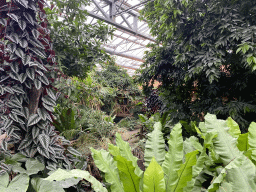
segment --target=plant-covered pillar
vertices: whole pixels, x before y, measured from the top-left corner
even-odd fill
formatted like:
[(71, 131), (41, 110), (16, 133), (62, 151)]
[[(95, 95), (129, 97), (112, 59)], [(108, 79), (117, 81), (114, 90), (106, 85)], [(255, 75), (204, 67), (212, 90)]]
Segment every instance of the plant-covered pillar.
[[(19, 152), (29, 157), (36, 157), (43, 162), (48, 162), (48, 164), (56, 163), (65, 161), (64, 165), (70, 167), (70, 162), (65, 154), (65, 148), (62, 146), (70, 143), (63, 138), (61, 139), (55, 132), (52, 122), (52, 113), (56, 104), (56, 96), (52, 89), (51, 83), (55, 80), (53, 70), (55, 66), (54, 52), (52, 48), (45, 12), (43, 8), (45, 4), (44, 0), (4, 0), (0, 7), (0, 124), (1, 133), (4, 133), (8, 136), (2, 141), (1, 148), (6, 154), (10, 152), (8, 144), (13, 144), (12, 152)], [(72, 148), (67, 147), (72, 154)]]

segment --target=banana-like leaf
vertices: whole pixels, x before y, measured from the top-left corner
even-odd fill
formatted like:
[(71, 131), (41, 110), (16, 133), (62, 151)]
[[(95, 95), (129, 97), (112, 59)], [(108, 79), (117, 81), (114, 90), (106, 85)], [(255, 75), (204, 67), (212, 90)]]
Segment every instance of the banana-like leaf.
[(164, 173), (161, 166), (158, 164), (154, 157), (153, 157), (148, 167), (145, 171), (143, 179), (143, 192), (165, 192), (165, 186)]
[(119, 172), (120, 179), (123, 184), (124, 190), (126, 192), (140, 192), (139, 185), (140, 181), (140, 177), (139, 177), (134, 173), (135, 167), (133, 166), (131, 161), (129, 161), (123, 157), (121, 156), (117, 156), (114, 158), (116, 162), (117, 160), (117, 165)]
[(232, 183), (233, 185), (232, 187), (234, 191), (241, 191), (242, 188), (244, 192), (245, 191), (256, 191), (256, 185), (254, 181), (255, 176), (255, 172), (256, 170), (254, 165), (251, 160), (250, 160), (239, 151), (236, 145), (236, 139), (235, 139), (227, 133), (229, 129), (227, 126), (225, 121), (221, 120), (217, 120), (216, 115), (207, 114), (205, 117), (205, 125), (207, 129), (208, 132), (213, 132), (217, 131), (218, 132), (218, 136), (213, 140), (213, 144), (215, 152), (218, 154), (222, 161), (225, 167), (226, 166), (230, 163), (230, 162), (235, 160), (236, 158), (241, 157), (243, 161), (242, 165), (236, 169), (234, 169), (230, 170), (228, 175), (227, 176), (227, 181)]
[[(78, 178), (82, 178), (88, 181), (92, 184), (92, 188), (97, 192), (107, 192), (107, 189), (103, 187), (103, 185), (96, 179), (92, 176), (91, 176), (89, 172), (83, 170), (75, 169), (74, 169), (70, 171), (68, 170), (59, 169), (43, 180), (51, 181), (55, 181), (54, 180), (58, 182), (64, 181), (66, 180), (65, 184), (65, 188), (67, 188), (79, 182), (79, 180), (76, 180), (76, 183), (72, 182), (75, 180), (71, 180), (69, 179)], [(70, 183), (70, 185), (66, 185), (68, 184), (69, 181)]]
[(92, 156), (96, 165), (101, 171), (105, 173), (105, 181), (111, 184), (111, 191), (114, 192), (124, 192), (124, 190), (119, 178), (119, 175), (118, 170), (113, 159), (110, 154), (106, 151), (105, 150), (101, 150), (99, 151), (92, 148), (90, 148), (92, 152)]
[(181, 165), (180, 169), (178, 171), (178, 178), (175, 183), (170, 190), (170, 192), (183, 192), (183, 188), (187, 186), (187, 183), (191, 181), (193, 175), (192, 174), (192, 167), (196, 164), (197, 160), (196, 156), (198, 153), (198, 151), (197, 150), (190, 153), (186, 154), (186, 159), (185, 163)]
[(120, 134), (118, 133), (116, 133), (116, 143), (119, 148), (121, 156), (125, 158), (129, 161), (131, 161), (133, 165), (135, 168), (135, 174), (140, 177), (141, 177), (143, 172), (141, 170), (138, 166), (137, 164), (137, 160), (138, 158), (134, 156), (133, 155), (131, 151), (131, 149), (128, 142), (123, 141)]
[(175, 125), (171, 132), (169, 141), (168, 142), (169, 146), (169, 150), (165, 157), (165, 159), (162, 165), (163, 170), (165, 175), (166, 187), (166, 188), (168, 192), (172, 190), (171, 189), (175, 184), (178, 178), (178, 174), (177, 172), (180, 168), (182, 163), (183, 155), (183, 142), (181, 125), (180, 123)]
[(228, 133), (235, 138), (238, 138), (241, 133), (239, 126), (231, 117), (227, 117), (229, 118), (226, 120), (227, 126), (231, 129), (229, 129)]
[(148, 138), (146, 142), (145, 149), (145, 153), (144, 157), (145, 163), (145, 167), (148, 167), (149, 164), (152, 159), (152, 157), (155, 157), (155, 160), (159, 163), (157, 164), (162, 165), (163, 161), (164, 161), (166, 152), (165, 149), (165, 143), (161, 129), (162, 129), (162, 126), (160, 122), (156, 122), (154, 125), (154, 131), (148, 134)]

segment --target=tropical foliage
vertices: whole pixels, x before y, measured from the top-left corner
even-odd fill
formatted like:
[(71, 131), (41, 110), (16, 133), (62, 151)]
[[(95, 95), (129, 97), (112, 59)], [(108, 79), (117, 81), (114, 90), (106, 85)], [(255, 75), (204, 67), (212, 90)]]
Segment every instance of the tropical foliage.
[(132, 155), (131, 150), (128, 143), (124, 142), (118, 132), (116, 135), (116, 145), (109, 144), (108, 151), (91, 149), (95, 163), (101, 171), (105, 173), (105, 179), (109, 186), (110, 191), (115, 192), (119, 191), (130, 192), (134, 191), (171, 192), (179, 191), (187, 192), (189, 191), (198, 192), (206, 190), (211, 191), (256, 191), (255, 174), (255, 147), (254, 143), (255, 137), (256, 123), (251, 123), (249, 129), (249, 133), (241, 134), (238, 124), (229, 117), (226, 121), (217, 119), (215, 115), (207, 114), (205, 117), (205, 122), (201, 122), (198, 129), (196, 126), (197, 133), (197, 137), (193, 136), (183, 141), (181, 124), (176, 124), (173, 128), (168, 141), (168, 147), (166, 147), (161, 130), (162, 126), (160, 122), (155, 123), (153, 132), (149, 134), (146, 142), (145, 153), (145, 158), (144, 158), (146, 170), (143, 172), (137, 164), (137, 158)]
[[(57, 135), (52, 124), (52, 113), (56, 104), (56, 97), (51, 84), (54, 80), (53, 69), (56, 63), (54, 58), (55, 52), (53, 51), (47, 26), (46, 14), (43, 8), (45, 3), (43, 0), (35, 1), (29, 0), (27, 1), (13, 1), (5, 3), (1, 8), (1, 30), (0, 75), (1, 79), (0, 84), (0, 97), (1, 101), (0, 110), (0, 118), (3, 123), (1, 127), (1, 134), (5, 133), (6, 137), (1, 144), (1, 152), (9, 154), (19, 152), (28, 157), (35, 157), (43, 163), (54, 163), (59, 166), (71, 167), (71, 163), (69, 159), (65, 154), (67, 148), (71, 149), (69, 141)], [(79, 154), (73, 148), (70, 153)], [(66, 144), (66, 148), (62, 146)]]
[[(46, 167), (41, 163), (37, 160), (32, 158), (27, 158), (23, 155), (18, 153), (12, 156), (4, 156), (2, 153), (0, 157), (1, 166), (2, 170), (0, 176), (1, 183), (0, 184), (0, 191), (9, 192), (17, 191), (22, 192), (56, 192), (58, 191), (63, 192), (67, 190), (72, 191), (78, 191), (83, 190), (83, 181), (80, 182), (81, 179), (85, 179), (92, 183), (92, 188), (96, 191), (107, 191), (103, 188), (102, 184), (93, 177), (90, 176), (89, 172), (82, 170), (86, 168), (83, 162), (75, 165), (81, 169), (66, 170), (60, 169), (56, 170), (56, 166), (53, 164), (49, 165)], [(45, 170), (53, 170), (50, 172)]]
[(69, 76), (76, 76), (82, 78), (86, 77), (88, 72), (90, 72), (97, 62), (104, 65), (104, 63), (111, 58), (100, 48), (101, 44), (107, 41), (108, 38), (112, 35), (113, 29), (112, 27), (106, 25), (101, 22), (99, 22), (93, 25), (87, 23), (87, 12), (84, 8), (89, 4), (89, 0), (50, 0), (51, 8), (47, 7), (45, 9), (46, 13), (47, 13), (50, 26), (49, 28), (51, 32), (51, 37), (53, 44), (53, 48), (56, 52), (57, 60), (59, 66), (64, 73)]
[(255, 16), (256, 2), (248, 0), (221, 0), (203, 1), (199, 0), (191, 1), (185, 0), (181, 1), (169, 0), (156, 0), (147, 4), (142, 12), (151, 29), (151, 33), (157, 37), (157, 43), (152, 45), (152, 50), (146, 54), (146, 61), (139, 77), (141, 83), (143, 83), (145, 89), (151, 86), (155, 80), (159, 82), (161, 86), (160, 90), (162, 98), (164, 102), (163, 111), (170, 111), (170, 116), (176, 124), (180, 120), (193, 120), (202, 121), (205, 114), (208, 112), (217, 114), (219, 118), (226, 119), (229, 115), (239, 124), (242, 131), (245, 132), (251, 121), (255, 121), (256, 111), (255, 91), (254, 80), (256, 75), (255, 68), (256, 64), (255, 39)]

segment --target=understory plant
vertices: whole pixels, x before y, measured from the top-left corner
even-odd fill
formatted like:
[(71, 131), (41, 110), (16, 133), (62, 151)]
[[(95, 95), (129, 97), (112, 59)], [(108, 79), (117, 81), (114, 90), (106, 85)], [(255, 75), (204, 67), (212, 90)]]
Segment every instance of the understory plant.
[(183, 141), (182, 132), (182, 126), (180, 123), (175, 125), (171, 131), (167, 146), (163, 137), (163, 133), (161, 132), (162, 126), (160, 122), (155, 123), (153, 132), (148, 134), (148, 139), (146, 142), (144, 158), (145, 172), (137, 165), (137, 158), (132, 155), (131, 149), (128, 143), (123, 141), (120, 135), (116, 133), (116, 145), (109, 144), (108, 151), (91, 149), (93, 158), (96, 165), (105, 175), (106, 187), (112, 192), (180, 192), (221, 191), (252, 192), (256, 190), (256, 170), (255, 165), (256, 155), (256, 123), (252, 123), (249, 128), (249, 132), (245, 134), (241, 134), (238, 124), (230, 118), (226, 120), (218, 120), (215, 115), (207, 114), (205, 117), (205, 122), (200, 123), (199, 127), (195, 127), (198, 134), (197, 137), (193, 136)]
[[(0, 171), (0, 192), (11, 192), (15, 191), (22, 192), (53, 192), (76, 191), (80, 191), (85, 189), (84, 185), (87, 181), (93, 184), (90, 186), (97, 192), (101, 192), (106, 191), (101, 183), (91, 176), (89, 172), (83, 170), (86, 168), (86, 164), (80, 162), (79, 161), (77, 165), (80, 169), (67, 170), (59, 169), (56, 170), (55, 164), (48, 165), (47, 169), (45, 169), (45, 165), (37, 160), (33, 158), (27, 158), (23, 155), (19, 153), (12, 156), (9, 156), (1, 154), (0, 157), (1, 167), (6, 171)], [(84, 179), (84, 181), (80, 180)]]

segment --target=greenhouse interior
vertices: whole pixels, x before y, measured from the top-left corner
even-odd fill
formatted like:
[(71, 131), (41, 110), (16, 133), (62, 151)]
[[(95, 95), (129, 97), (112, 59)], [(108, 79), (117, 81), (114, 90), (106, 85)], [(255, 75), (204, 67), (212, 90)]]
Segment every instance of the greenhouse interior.
[(256, 85), (256, 1), (245, 0), (6, 0), (0, 0), (0, 192), (191, 192), (256, 192)]

